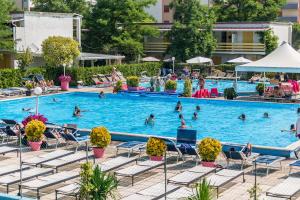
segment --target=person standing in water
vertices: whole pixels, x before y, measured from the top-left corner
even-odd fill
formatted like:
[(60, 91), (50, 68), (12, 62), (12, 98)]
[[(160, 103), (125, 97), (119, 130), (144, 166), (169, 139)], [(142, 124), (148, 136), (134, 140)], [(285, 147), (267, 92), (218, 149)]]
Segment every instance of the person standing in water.
[(155, 121), (155, 118), (153, 114), (149, 114), (151, 115), (145, 120), (145, 125), (149, 125), (153, 126)]

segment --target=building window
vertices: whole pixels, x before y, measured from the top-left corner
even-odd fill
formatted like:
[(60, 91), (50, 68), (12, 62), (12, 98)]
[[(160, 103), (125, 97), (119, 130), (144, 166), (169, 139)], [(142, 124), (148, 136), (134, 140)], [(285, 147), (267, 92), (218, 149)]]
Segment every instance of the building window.
[(169, 5), (164, 5), (164, 13), (169, 13), (170, 10)]
[(164, 20), (164, 23), (170, 23), (170, 21), (168, 20)]

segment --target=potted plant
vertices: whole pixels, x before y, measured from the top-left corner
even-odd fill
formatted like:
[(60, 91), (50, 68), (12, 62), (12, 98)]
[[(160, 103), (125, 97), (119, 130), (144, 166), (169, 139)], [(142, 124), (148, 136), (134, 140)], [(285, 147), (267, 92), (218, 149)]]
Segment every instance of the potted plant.
[(188, 77), (186, 80), (185, 78), (184, 87), (183, 96), (186, 97), (191, 97), (192, 95), (192, 83), (190, 79)]
[(48, 119), (44, 117), (45, 116), (38, 114), (34, 114), (36, 115), (31, 115), (25, 118), (22, 122), (23, 126), (26, 127), (26, 126), (30, 121), (34, 120), (38, 120), (44, 123), (45, 124), (48, 120)]
[(27, 137), (28, 142), (30, 146), (33, 151), (39, 151), (42, 143), (43, 135), (46, 129), (46, 128), (45, 124), (41, 121), (34, 119), (36, 120), (30, 120), (32, 121), (28, 122), (25, 128), (25, 133)]
[(139, 77), (135, 76), (131, 76), (127, 77), (127, 83), (128, 91), (138, 91), (139, 89)]
[(168, 80), (165, 85), (165, 91), (168, 93), (175, 93), (177, 88), (177, 82), (174, 80)]
[(111, 140), (111, 136), (108, 130), (104, 127), (96, 127), (92, 129), (90, 136), (90, 140), (92, 145), (94, 145), (93, 150), (95, 158), (102, 158), (104, 154), (105, 148), (106, 147), (110, 144)]
[(234, 88), (226, 88), (224, 91), (224, 98), (230, 100), (232, 100), (237, 97), (237, 94)]
[(163, 158), (163, 156), (166, 151), (167, 146), (166, 146), (165, 142), (161, 139), (153, 137), (150, 137), (148, 140), (146, 148), (146, 152), (147, 154), (150, 158), (150, 160), (155, 161), (161, 161)]
[(212, 167), (216, 166), (215, 165), (215, 161), (217, 157), (220, 153), (222, 148), (221, 143), (217, 140), (216, 139), (207, 137), (207, 138), (202, 139), (198, 146), (198, 151), (202, 159), (202, 162), (201, 162), (203, 166)]
[(256, 87), (256, 90), (259, 94), (261, 97), (263, 95), (265, 86), (264, 85), (263, 83), (258, 83)]
[(61, 89), (64, 91), (68, 91), (69, 89), (69, 82), (71, 81), (71, 77), (67, 75), (68, 76), (64, 75), (60, 75), (62, 76), (59, 76), (59, 79), (61, 83)]
[(25, 86), (27, 90), (26, 93), (25, 91), (26, 96), (31, 96), (32, 92), (31, 90), (33, 89), (33, 83), (32, 83), (29, 81), (28, 80), (25, 84)]
[(114, 88), (114, 92), (116, 93), (122, 90), (122, 81), (120, 80), (116, 82), (116, 86)]

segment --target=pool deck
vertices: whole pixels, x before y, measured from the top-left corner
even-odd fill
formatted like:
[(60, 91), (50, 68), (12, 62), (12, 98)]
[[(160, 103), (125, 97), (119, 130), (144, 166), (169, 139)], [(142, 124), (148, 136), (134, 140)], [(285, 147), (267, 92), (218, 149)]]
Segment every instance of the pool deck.
[[(118, 193), (118, 199), (121, 199), (158, 183), (164, 183), (164, 172), (163, 167), (161, 167), (151, 171), (151, 172), (139, 175), (135, 179), (135, 185), (131, 186), (131, 178), (118, 177), (119, 182)], [(239, 178), (233, 181), (220, 190), (219, 200), (248, 200), (249, 198), (248, 190), (254, 185), (254, 176), (251, 171), (252, 167), (248, 166), (244, 170), (246, 174), (245, 176), (246, 182), (242, 183), (242, 178)], [(277, 198), (266, 198), (265, 193), (268, 189), (287, 178), (288, 170), (288, 164), (294, 160), (284, 160), (282, 170), (270, 170), (270, 174), (268, 176), (264, 175), (257, 175), (257, 181), (261, 190), (261, 199), (270, 199), (274, 200)], [(171, 157), (168, 159), (167, 172), (167, 178), (171, 177), (191, 167), (195, 166), (195, 162), (190, 160), (189, 161), (176, 163), (175, 157)], [(41, 200), (51, 200), (55, 199), (55, 194), (54, 190), (61, 187), (78, 181), (78, 179), (73, 179), (73, 180), (41, 190)], [(19, 158), (16, 157), (16, 153), (10, 153), (3, 156), (1, 154), (0, 161), (0, 166), (5, 167), (6, 165), (19, 163)], [(95, 163), (100, 163), (109, 158), (115, 157), (116, 150), (115, 146), (118, 142), (114, 142), (106, 149), (105, 158), (97, 159)], [(49, 149), (38, 152), (30, 152), (32, 151), (23, 152), (22, 156), (24, 161), (34, 156), (43, 154), (54, 150), (53, 149)], [(78, 169), (80, 168), (80, 163), (75, 163), (59, 169), (59, 171)], [(25, 197), (35, 197), (35, 192), (23, 189), (23, 193)], [(17, 185), (11, 185), (10, 194), (18, 194)], [(220, 155), (216, 163), (225, 165), (225, 159)], [(231, 169), (239, 170), (240, 166), (241, 165), (237, 164), (229, 167)], [(0, 192), (5, 193), (6, 189), (5, 187), (0, 186)], [(258, 168), (258, 172), (263, 173), (266, 171), (262, 168)], [(119, 156), (127, 156), (127, 153), (120, 152)], [(69, 197), (61, 197), (58, 199), (76, 199)], [(300, 200), (300, 193), (294, 199)], [(292, 175), (300, 177), (300, 172)], [(144, 153), (141, 158), (147, 158)], [(65, 146), (60, 148), (66, 148)], [(92, 155), (92, 152), (88, 153)], [(130, 164), (126, 166), (132, 165)]]

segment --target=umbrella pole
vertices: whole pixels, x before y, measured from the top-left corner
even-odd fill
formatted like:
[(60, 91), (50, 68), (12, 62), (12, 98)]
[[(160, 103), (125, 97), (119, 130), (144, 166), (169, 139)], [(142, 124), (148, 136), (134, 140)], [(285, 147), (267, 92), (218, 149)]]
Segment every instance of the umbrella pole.
[(19, 192), (19, 196), (23, 197), (22, 196), (22, 143), (21, 130), (19, 133), (19, 155), (20, 153), (19, 157), (20, 155), (19, 159), (20, 163), (19, 162), (20, 166), (20, 179)]
[(236, 92), (237, 90), (237, 80), (238, 82), (237, 77), (238, 73), (239, 72), (235, 71), (235, 84), (234, 87)]
[(165, 181), (164, 179), (165, 185), (165, 189), (164, 187), (165, 191), (164, 198), (166, 200), (167, 198), (167, 165), (166, 167), (167, 163), (166, 164), (167, 160), (166, 151), (164, 154), (164, 172), (165, 178), (164, 176)]
[(263, 79), (264, 90), (265, 92), (265, 89), (266, 85), (265, 87), (266, 75), (264, 71), (263, 75), (264, 73), (264, 81)]

